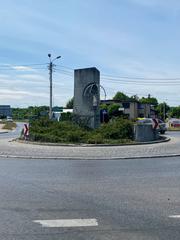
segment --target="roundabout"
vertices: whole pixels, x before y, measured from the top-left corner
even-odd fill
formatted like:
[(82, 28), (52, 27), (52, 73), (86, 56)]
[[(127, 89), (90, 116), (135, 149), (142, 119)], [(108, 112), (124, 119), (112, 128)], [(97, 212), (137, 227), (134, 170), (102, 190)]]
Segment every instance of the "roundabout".
[(91, 159), (108, 160), (125, 159), (140, 158), (169, 157), (180, 156), (180, 132), (167, 132), (166, 136), (172, 139), (171, 141), (153, 144), (147, 144), (119, 146), (90, 146), (92, 147), (84, 146), (55, 146), (39, 145), (22, 143), (12, 140), (19, 137), (23, 124), (18, 122), (17, 129), (11, 132), (0, 135), (0, 157), (11, 158), (41, 159), (74, 159), (89, 160)]

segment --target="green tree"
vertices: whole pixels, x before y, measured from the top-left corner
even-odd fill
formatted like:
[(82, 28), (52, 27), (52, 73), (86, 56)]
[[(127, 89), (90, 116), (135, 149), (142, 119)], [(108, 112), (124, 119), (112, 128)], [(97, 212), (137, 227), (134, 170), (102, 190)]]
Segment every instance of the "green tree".
[(170, 110), (170, 116), (176, 118), (180, 118), (180, 106), (176, 107), (172, 107)]
[(74, 97), (72, 97), (66, 104), (66, 108), (70, 109), (74, 109), (73, 108)]
[(156, 106), (158, 105), (158, 100), (156, 98), (152, 97), (147, 97), (149, 98), (141, 97), (143, 98), (139, 99), (140, 103), (146, 104), (150, 104)]
[(108, 106), (108, 112), (110, 116), (110, 117), (115, 116), (119, 116), (119, 109), (120, 105), (115, 103), (111, 104)]
[(120, 92), (118, 91), (113, 98), (113, 100), (126, 101), (130, 99), (129, 96), (128, 96), (122, 92)]
[(49, 107), (47, 106), (42, 106), (38, 107), (36, 106), (32, 107), (34, 106), (30, 106), (27, 108), (12, 108), (12, 111), (13, 119), (22, 120), (31, 118), (35, 116), (47, 115), (49, 110)]
[(108, 105), (106, 104), (100, 104), (100, 109), (104, 109), (108, 110)]
[[(164, 117), (166, 118), (167, 116), (168, 111), (169, 113), (170, 107), (171, 106), (166, 105), (168, 104), (164, 102), (164, 103), (157, 104), (159, 105), (156, 107), (156, 111), (158, 112), (158, 115), (160, 118), (165, 120)], [(165, 112), (165, 117), (164, 115)]]
[(135, 101), (139, 101), (139, 99), (138, 95), (132, 95), (130, 98), (130, 99)]

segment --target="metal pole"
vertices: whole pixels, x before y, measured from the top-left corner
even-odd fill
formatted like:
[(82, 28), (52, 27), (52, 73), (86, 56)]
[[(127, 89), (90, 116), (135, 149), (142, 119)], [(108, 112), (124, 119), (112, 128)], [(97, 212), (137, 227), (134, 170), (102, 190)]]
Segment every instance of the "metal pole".
[(50, 61), (49, 68), (49, 73), (50, 87), (50, 101), (49, 116), (50, 121), (52, 118), (52, 70), (53, 66), (52, 61)]

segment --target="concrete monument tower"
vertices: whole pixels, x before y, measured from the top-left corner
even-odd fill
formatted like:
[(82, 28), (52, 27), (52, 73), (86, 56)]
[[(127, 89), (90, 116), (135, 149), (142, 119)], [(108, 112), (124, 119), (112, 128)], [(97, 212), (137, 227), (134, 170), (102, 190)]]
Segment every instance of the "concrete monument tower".
[(94, 67), (92, 68), (78, 69), (74, 71), (74, 103), (73, 112), (78, 119), (79, 117), (79, 121), (84, 121), (85, 125), (86, 125), (91, 128), (98, 128), (100, 124), (100, 111), (99, 107), (100, 99), (100, 72)]

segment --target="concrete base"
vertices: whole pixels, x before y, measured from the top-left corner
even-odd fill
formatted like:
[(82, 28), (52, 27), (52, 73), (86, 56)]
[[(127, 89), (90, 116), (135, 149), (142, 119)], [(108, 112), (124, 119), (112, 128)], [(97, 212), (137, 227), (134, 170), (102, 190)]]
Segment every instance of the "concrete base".
[(134, 127), (134, 131), (135, 141), (140, 142), (145, 142), (158, 140), (160, 138), (159, 133), (158, 131), (152, 128), (152, 125), (147, 125), (144, 124), (140, 125), (135, 125)]

